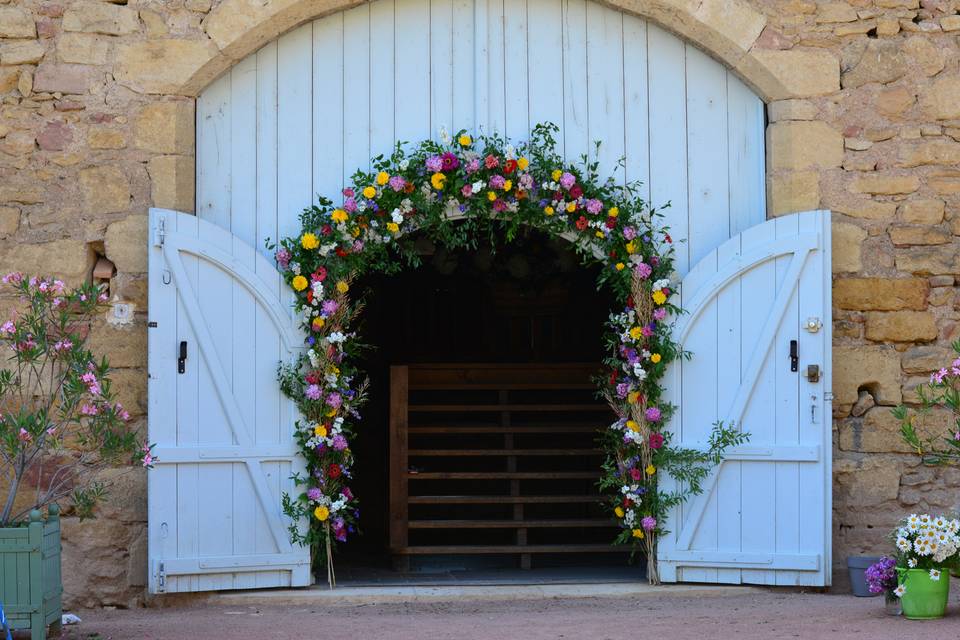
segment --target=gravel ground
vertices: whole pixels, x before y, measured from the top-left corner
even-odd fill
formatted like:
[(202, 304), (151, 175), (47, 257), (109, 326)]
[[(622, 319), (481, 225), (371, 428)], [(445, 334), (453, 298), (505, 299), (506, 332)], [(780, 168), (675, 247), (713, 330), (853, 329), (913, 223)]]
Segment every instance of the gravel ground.
[(70, 640), (178, 639), (233, 639), (238, 638), (314, 640), (377, 640), (566, 639), (615, 640), (641, 638), (672, 640), (693, 640), (809, 638), (894, 638), (901, 640), (938, 638), (948, 640), (960, 637), (960, 596), (955, 589), (946, 618), (934, 621), (910, 621), (885, 615), (880, 598), (864, 599), (848, 596), (774, 590), (731, 595), (692, 598), (674, 595), (668, 597), (553, 599), (527, 601), (423, 603), (347, 606), (244, 606), (202, 605), (132, 610), (104, 610), (78, 611), (83, 623), (65, 628), (63, 637)]

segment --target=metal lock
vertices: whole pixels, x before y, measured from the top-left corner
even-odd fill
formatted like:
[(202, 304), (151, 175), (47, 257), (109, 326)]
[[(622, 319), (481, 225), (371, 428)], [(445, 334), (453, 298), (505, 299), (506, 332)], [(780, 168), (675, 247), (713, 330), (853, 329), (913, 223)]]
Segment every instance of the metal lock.
[(819, 365), (813, 364), (809, 364), (806, 368), (804, 375), (808, 380), (809, 382), (814, 383), (818, 382), (821, 374)]

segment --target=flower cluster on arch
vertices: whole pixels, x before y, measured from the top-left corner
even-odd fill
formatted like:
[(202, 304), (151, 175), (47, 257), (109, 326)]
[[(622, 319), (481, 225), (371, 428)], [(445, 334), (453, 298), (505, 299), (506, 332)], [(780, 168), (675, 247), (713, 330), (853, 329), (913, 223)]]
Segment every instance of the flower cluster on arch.
[(534, 127), (529, 141), (515, 144), (497, 136), (472, 136), (463, 131), (439, 141), (424, 141), (408, 151), (399, 143), (391, 156), (372, 159), (372, 171), (358, 171), (336, 203), (323, 199), (301, 215), (302, 233), (280, 241), (275, 257), (287, 283), (296, 293), (295, 306), (308, 337), (304, 356), (279, 371), (282, 388), (299, 406), (298, 440), (309, 474), (297, 479), (305, 490), (302, 495), (284, 498), (285, 511), (295, 519), (310, 518), (313, 525), (305, 535), (290, 527), (295, 539), (313, 544), (344, 541), (356, 526), (358, 500), (350, 488), (353, 460), (350, 443), (361, 426), (359, 408), (366, 398), (366, 383), (355, 363), (360, 344), (352, 325), (361, 305), (350, 296), (355, 276), (376, 271), (391, 273), (418, 262), (413, 238), (418, 232), (447, 247), (469, 247), (483, 234), (502, 233), (509, 241), (523, 225), (571, 240), (584, 263), (601, 263), (600, 285), (609, 287), (621, 302), (602, 331), (606, 334), (608, 372), (598, 379), (598, 388), (619, 418), (600, 435), (607, 456), (601, 485), (610, 492), (609, 510), (622, 529), (618, 539), (652, 552), (666, 512), (675, 502), (675, 494), (663, 494), (656, 489), (660, 466), (684, 457), (670, 449), (670, 436), (661, 428), (673, 409), (662, 399), (662, 380), (668, 364), (684, 354), (671, 338), (671, 319), (680, 310), (672, 303), (674, 247), (666, 229), (659, 226), (659, 215), (639, 197), (638, 185), (598, 179), (596, 162), (568, 163), (556, 150), (557, 127), (547, 124)]

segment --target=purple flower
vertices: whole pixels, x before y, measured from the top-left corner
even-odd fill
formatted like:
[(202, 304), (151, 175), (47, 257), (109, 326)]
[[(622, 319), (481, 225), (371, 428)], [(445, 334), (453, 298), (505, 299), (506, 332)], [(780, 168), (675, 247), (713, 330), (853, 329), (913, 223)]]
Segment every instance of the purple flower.
[(458, 158), (453, 153), (448, 151), (444, 153), (441, 157), (443, 171), (450, 171), (455, 169), (459, 167), (460, 162)]
[(333, 314), (337, 311), (339, 307), (339, 303), (334, 300), (328, 299), (322, 303), (321, 309), (322, 315), (329, 316)]
[(348, 448), (348, 443), (345, 437), (339, 434), (333, 437), (332, 444), (333, 448), (337, 451), (342, 451)]
[(586, 209), (589, 213), (594, 215), (598, 214), (601, 210), (603, 205), (601, 201), (597, 199), (589, 199), (586, 204)]
[(341, 406), (342, 402), (342, 398), (339, 393), (335, 392), (331, 392), (326, 399), (326, 404), (332, 408), (337, 409)]
[(895, 589), (897, 586), (896, 561), (890, 557), (884, 557), (878, 562), (872, 565), (866, 570), (865, 575), (870, 592), (878, 594)]
[(628, 226), (623, 229), (622, 233), (624, 238), (629, 241), (636, 237), (636, 230), (632, 227)]
[(406, 185), (406, 181), (403, 177), (399, 176), (392, 176), (389, 180), (389, 186), (396, 192), (402, 191)]
[(360, 252), (364, 249), (364, 245), (363, 241), (358, 239), (354, 241), (353, 246), (353, 250), (356, 254), (356, 252)]
[(576, 179), (574, 175), (568, 172), (564, 172), (560, 179), (560, 184), (564, 189), (569, 190), (576, 183)]
[(323, 496), (322, 490), (318, 487), (311, 487), (307, 492), (308, 498), (312, 501), (316, 501), (320, 500)]
[(505, 178), (501, 175), (498, 174), (491, 177), (489, 181), (489, 186), (494, 189), (502, 189), (505, 183)]
[(443, 159), (439, 156), (431, 156), (426, 159), (426, 169), (432, 172), (437, 172), (442, 170), (443, 166)]
[(315, 384), (310, 384), (305, 391), (305, 395), (308, 399), (315, 400), (319, 400), (321, 396), (321, 390), (319, 386)]
[(652, 267), (644, 262), (639, 262), (635, 268), (635, 272), (639, 278), (645, 279), (649, 277), (652, 273)]
[(348, 212), (352, 213), (356, 211), (357, 207), (356, 201), (353, 197), (349, 197), (344, 200), (343, 209)]
[(474, 173), (479, 170), (480, 166), (480, 162), (478, 158), (473, 158), (467, 162), (466, 167), (466, 173), (470, 174)]
[(665, 319), (667, 315), (667, 309), (664, 307), (659, 307), (653, 311), (653, 318), (658, 321), (661, 321)]
[(656, 422), (660, 420), (662, 416), (661, 410), (656, 407), (648, 407), (645, 412), (645, 417), (648, 421), (652, 422)]
[(286, 269), (289, 264), (291, 258), (291, 254), (287, 249), (281, 248), (276, 252), (275, 257), (277, 263), (282, 269)]
[(616, 392), (619, 398), (624, 398), (628, 395), (629, 391), (629, 383), (620, 383), (616, 385)]
[(649, 532), (656, 528), (657, 522), (655, 518), (651, 516), (645, 516), (641, 521), (641, 525), (643, 529)]

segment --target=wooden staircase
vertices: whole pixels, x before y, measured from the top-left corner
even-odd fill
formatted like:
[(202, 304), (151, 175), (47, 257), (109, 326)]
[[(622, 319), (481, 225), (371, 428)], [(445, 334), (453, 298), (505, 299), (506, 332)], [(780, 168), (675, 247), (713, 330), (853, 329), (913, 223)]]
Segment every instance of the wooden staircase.
[(390, 433), (390, 547), (397, 569), (408, 569), (410, 555), (498, 554), (517, 557), (521, 568), (531, 568), (532, 554), (621, 553), (626, 548), (610, 545), (616, 527), (599, 503), (602, 499), (597, 489), (602, 453), (596, 446), (596, 432), (614, 419), (607, 405), (595, 398), (595, 386), (590, 380), (598, 365), (571, 364), (417, 365), (391, 367)]

